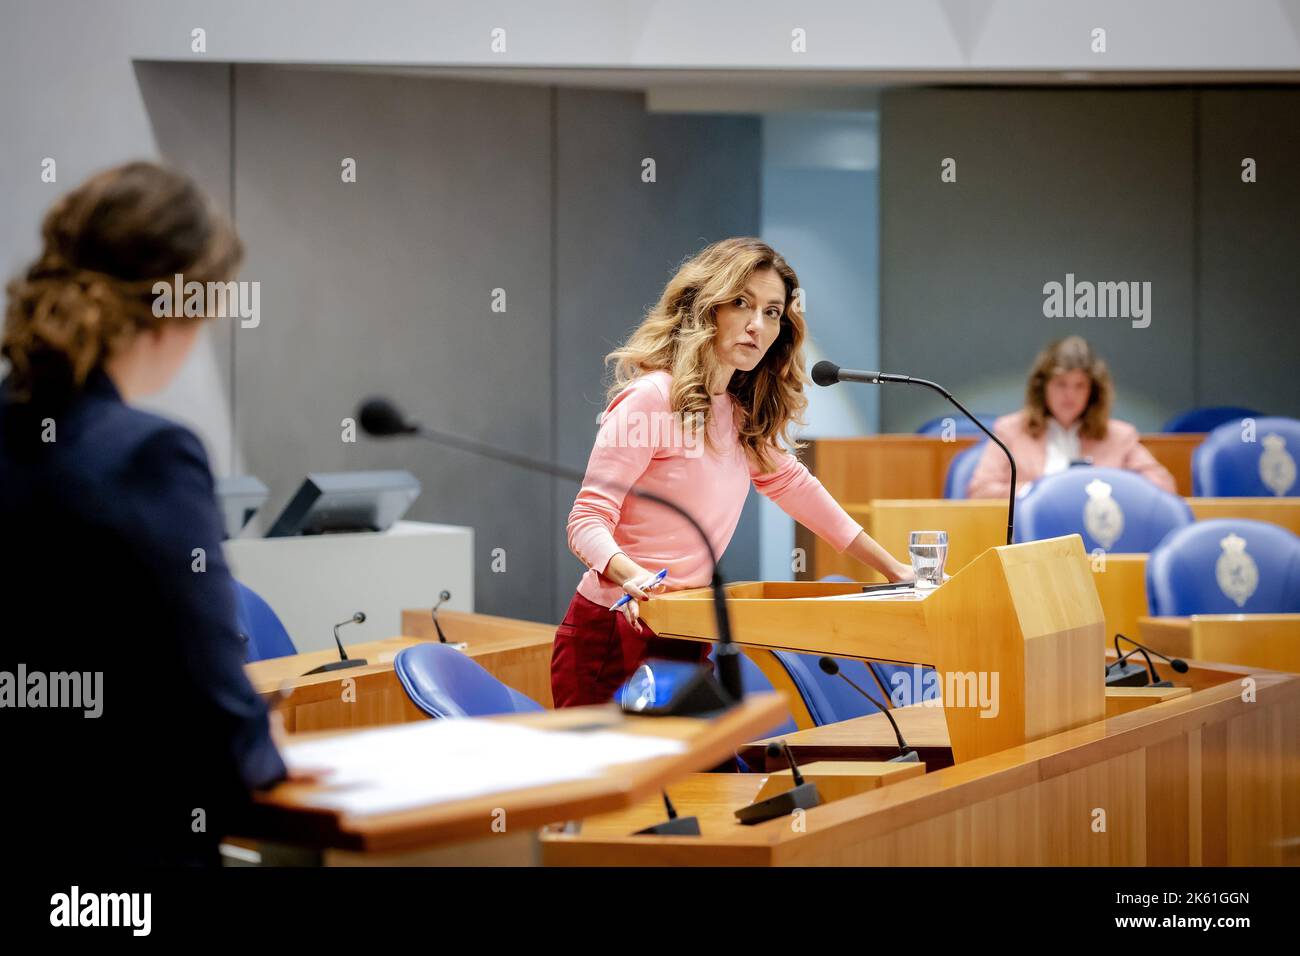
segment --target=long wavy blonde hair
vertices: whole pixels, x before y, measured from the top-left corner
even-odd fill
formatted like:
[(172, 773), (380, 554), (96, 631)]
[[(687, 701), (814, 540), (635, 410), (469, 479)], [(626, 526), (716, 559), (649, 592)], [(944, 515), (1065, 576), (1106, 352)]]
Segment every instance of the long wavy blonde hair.
[(787, 432), (793, 424), (804, 424), (802, 415), (808, 403), (803, 388), (810, 380), (804, 368), (803, 347), (806, 327), (798, 276), (781, 255), (760, 239), (740, 236), (713, 243), (683, 262), (633, 334), (605, 358), (614, 368), (608, 396), (611, 400), (632, 381), (654, 370), (671, 373), (670, 406), (682, 421), (701, 423), (708, 442), (711, 401), (708, 387), (720, 365), (713, 347), (717, 331), (716, 308), (740, 296), (755, 271), (771, 268), (782, 278), (786, 294), (778, 336), (753, 371), (736, 370), (727, 387), (738, 406), (737, 436), (748, 457), (763, 472), (773, 471), (782, 448), (800, 448)]

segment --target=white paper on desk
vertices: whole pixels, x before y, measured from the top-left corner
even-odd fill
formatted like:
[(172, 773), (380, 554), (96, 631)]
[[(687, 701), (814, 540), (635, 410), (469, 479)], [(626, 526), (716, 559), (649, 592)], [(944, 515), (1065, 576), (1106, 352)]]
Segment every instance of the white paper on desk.
[(606, 731), (583, 732), (547, 731), (502, 723), (468, 719), (445, 719), (418, 722), (295, 744), (284, 750), (285, 763), (291, 768), (311, 768), (331, 771), (307, 803), (356, 815), (385, 813), (488, 794), (594, 777), (607, 767), (681, 753), (686, 746), (679, 740)]
[(864, 592), (796, 598), (794, 600), (822, 601), (833, 600), (873, 601), (894, 600), (923, 600), (931, 593), (939, 588), (918, 589), (908, 586), (904, 586), (897, 589), (884, 589), (868, 592)]

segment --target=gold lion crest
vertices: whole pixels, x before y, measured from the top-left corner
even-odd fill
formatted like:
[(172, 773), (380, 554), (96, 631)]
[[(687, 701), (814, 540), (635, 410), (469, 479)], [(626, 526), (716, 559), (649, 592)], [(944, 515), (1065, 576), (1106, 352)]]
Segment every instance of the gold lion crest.
[(1259, 582), (1259, 571), (1254, 559), (1245, 551), (1247, 542), (1236, 534), (1230, 534), (1219, 542), (1223, 552), (1217, 560), (1215, 567), (1216, 580), (1222, 592), (1238, 606), (1242, 607), (1255, 592)]
[(1085, 528), (1089, 534), (1104, 550), (1108, 550), (1121, 535), (1125, 524), (1123, 512), (1118, 503), (1112, 496), (1112, 486), (1099, 479), (1093, 479), (1084, 489), (1088, 496), (1083, 515)]

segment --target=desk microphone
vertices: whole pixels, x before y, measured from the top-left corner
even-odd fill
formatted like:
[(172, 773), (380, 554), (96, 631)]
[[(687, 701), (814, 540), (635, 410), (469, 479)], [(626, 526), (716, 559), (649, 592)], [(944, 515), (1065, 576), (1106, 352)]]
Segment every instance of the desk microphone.
[(946, 389), (934, 382), (901, 374), (843, 369), (832, 362), (823, 360), (816, 363), (810, 372), (813, 380), (818, 386), (828, 386), (840, 382), (850, 382), (872, 384), (915, 384), (934, 390), (957, 408), (1004, 452), (1010, 464), (1011, 471), (1006, 542), (1009, 546), (1013, 541), (1013, 532), (1017, 469), (1014, 458), (1005, 444)]
[[(691, 713), (717, 711), (739, 703), (744, 697), (740, 665), (741, 651), (732, 640), (724, 581), (718, 567), (717, 555), (710, 540), (693, 516), (679, 505), (658, 495), (633, 487), (617, 486), (616, 490), (663, 506), (682, 517), (693, 529), (706, 548), (710, 562), (715, 625), (718, 638), (714, 656), (719, 679), (715, 682), (710, 674), (703, 680), (684, 682), (684, 689), (696, 695), (695, 704), (707, 696), (715, 699), (691, 708)], [(527, 470), (576, 482), (581, 486), (589, 483), (583, 472), (499, 448), (457, 435), (428, 428), (410, 420), (388, 398), (374, 397), (364, 401), (358, 409), (357, 419), (363, 430), (372, 437), (415, 436), (431, 442), (506, 463)], [(665, 710), (683, 715), (669, 706)]]
[(667, 820), (635, 832), (633, 835), (662, 835), (701, 836), (701, 831), (699, 821), (697, 816), (681, 817), (680, 818), (665, 789), (662, 794), (667, 816)]
[(775, 758), (784, 753), (791, 771), (794, 786), (790, 789), (767, 799), (736, 810), (733, 814), (742, 825), (752, 825), (789, 815), (796, 810), (808, 810), (821, 804), (821, 798), (815, 784), (806, 782), (799, 770), (788, 744), (784, 740), (780, 743), (772, 742), (767, 745), (766, 754), (769, 758)]
[[(1171, 658), (1120, 633), (1116, 633), (1114, 643), (1117, 660), (1106, 666), (1106, 681), (1108, 686), (1148, 686), (1144, 680), (1135, 680), (1135, 673), (1144, 676), (1141, 668), (1125, 663), (1134, 653), (1140, 653), (1146, 660), (1150, 677), (1149, 686), (1163, 687), (1173, 687), (1172, 681), (1160, 679), (1151, 659), (1151, 653), (1167, 662), (1176, 673), (1187, 673), (1189, 669), (1187, 664), (1182, 658)], [(1120, 639), (1134, 645), (1134, 649), (1124, 654), (1120, 655), (1119, 644)], [(1111, 669), (1116, 669), (1113, 675)]]
[(830, 676), (839, 676), (861, 695), (874, 705), (885, 715), (895, 732), (900, 753), (886, 762), (919, 762), (919, 753), (907, 744), (895, 719), (890, 710), (884, 706), (841, 671), (837, 661), (828, 656), (822, 656), (819, 660), (819, 665), (822, 671)]
[(440, 643), (447, 644), (447, 640), (441, 628), (438, 618), (438, 610), (444, 602), (450, 599), (451, 595), (449, 591), (444, 589), (439, 594), (438, 600), (431, 610), (431, 615)]
[(366, 615), (359, 611), (348, 619), (333, 626), (333, 632), (340, 657), (338, 661), (329, 662), (307, 672), (304, 676), (328, 672), (366, 665), (367, 661), (363, 659), (349, 659), (339, 636), (339, 628), (345, 625), (353, 623), (363, 623), (366, 619)]

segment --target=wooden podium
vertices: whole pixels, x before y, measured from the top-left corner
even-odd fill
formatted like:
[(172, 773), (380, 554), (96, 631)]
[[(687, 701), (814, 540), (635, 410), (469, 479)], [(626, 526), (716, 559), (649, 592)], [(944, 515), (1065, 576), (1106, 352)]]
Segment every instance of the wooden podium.
[[(857, 583), (805, 582), (746, 582), (727, 586), (733, 636), (738, 645), (932, 666), (938, 671), (954, 762), (968, 761), (1106, 718), (1103, 666), (1105, 634), (1103, 613), (1078, 534), (1065, 537), (990, 548), (924, 599), (864, 599)], [(642, 618), (661, 636), (713, 641), (716, 636), (709, 588), (671, 592), (642, 604)], [(985, 687), (994, 706), (981, 707), (976, 688)]]

